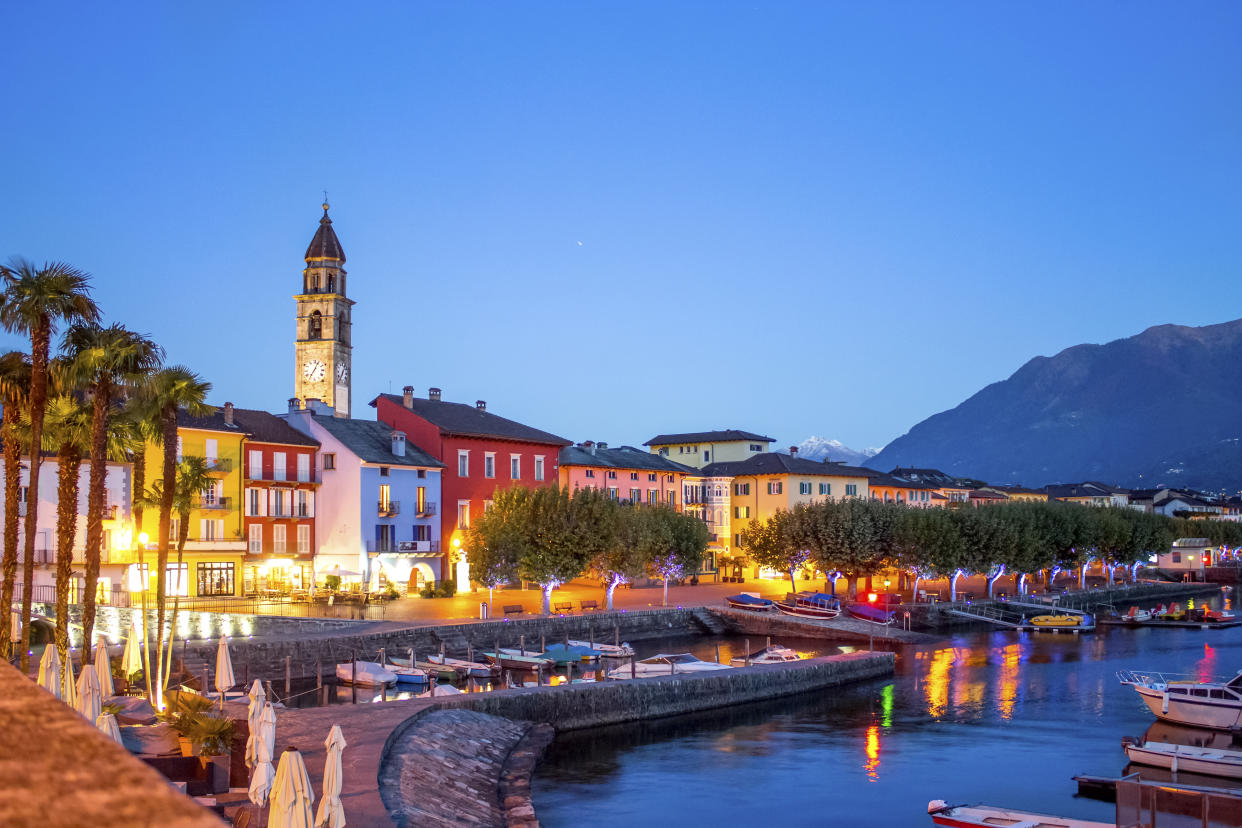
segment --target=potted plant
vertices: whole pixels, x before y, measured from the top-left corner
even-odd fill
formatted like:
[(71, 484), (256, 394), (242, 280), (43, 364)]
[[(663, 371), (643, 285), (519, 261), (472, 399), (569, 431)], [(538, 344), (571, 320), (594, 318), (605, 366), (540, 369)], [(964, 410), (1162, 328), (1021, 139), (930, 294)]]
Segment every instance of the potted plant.
[(161, 717), (177, 734), (182, 756), (186, 757), (195, 756), (195, 737), (198, 718), (211, 708), (211, 701), (201, 695), (171, 690), (166, 696), (167, 707)]
[(228, 790), (229, 780), (229, 762), (235, 731), (234, 721), (224, 718), (219, 718), (201, 713), (195, 716), (192, 728), (192, 742), (197, 746), (199, 760), (207, 774), (207, 781), (210, 788), (214, 793), (222, 793)]

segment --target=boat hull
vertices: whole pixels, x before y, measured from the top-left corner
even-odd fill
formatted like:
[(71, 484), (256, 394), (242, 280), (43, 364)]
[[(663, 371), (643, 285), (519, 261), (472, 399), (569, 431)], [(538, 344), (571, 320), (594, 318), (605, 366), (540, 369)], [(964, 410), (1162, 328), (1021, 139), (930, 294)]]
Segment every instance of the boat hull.
[(1005, 809), (989, 806), (958, 806), (929, 812), (933, 824), (950, 828), (987, 828), (998, 825), (1053, 825), (1059, 828), (1115, 828), (1115, 822), (1108, 823)]
[(779, 603), (775, 605), (777, 610), (783, 614), (795, 617), (818, 619), (830, 619), (835, 618), (840, 614), (840, 610), (805, 606), (791, 606)]
[[(1242, 752), (1232, 751), (1215, 751), (1207, 749), (1177, 746), (1177, 753), (1151, 749), (1147, 746), (1127, 745), (1126, 752), (1131, 762), (1178, 772), (1187, 772), (1234, 779), (1242, 779)], [(1234, 759), (1226, 756), (1230, 753), (1235, 754)]]
[(1207, 699), (1182, 699), (1151, 688), (1138, 685), (1131, 685), (1154, 715), (1163, 720), (1176, 723), (1221, 730), (1229, 730), (1242, 726), (1242, 704), (1229, 705), (1214, 703)]

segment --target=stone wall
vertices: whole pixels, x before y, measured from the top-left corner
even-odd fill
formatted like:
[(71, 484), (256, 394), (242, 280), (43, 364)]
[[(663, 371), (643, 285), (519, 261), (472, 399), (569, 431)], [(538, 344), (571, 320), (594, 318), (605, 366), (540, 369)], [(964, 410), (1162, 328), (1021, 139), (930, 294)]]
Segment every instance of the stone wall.
[(760, 636), (818, 639), (867, 646), (874, 644), (883, 647), (895, 644), (913, 644), (932, 643), (941, 639), (937, 636), (903, 630), (895, 626), (880, 625), (844, 616), (825, 622), (799, 619), (772, 611), (762, 613), (739, 610), (711, 608), (710, 612), (722, 619), (728, 626), (730, 632)]

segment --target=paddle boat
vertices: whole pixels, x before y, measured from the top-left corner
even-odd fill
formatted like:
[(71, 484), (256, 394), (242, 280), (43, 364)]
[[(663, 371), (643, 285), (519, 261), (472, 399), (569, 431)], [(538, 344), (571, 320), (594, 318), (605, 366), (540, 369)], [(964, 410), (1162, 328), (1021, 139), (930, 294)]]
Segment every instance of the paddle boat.
[(1093, 617), (1089, 615), (1061, 614), (1044, 614), (1031, 617), (1026, 623), (1031, 628), (1037, 630), (1069, 631), (1074, 632), (1093, 630), (1095, 626)]
[(769, 599), (764, 599), (753, 593), (739, 593), (741, 594), (726, 597), (725, 601), (730, 608), (754, 612), (768, 612), (775, 606), (775, 602)]
[(951, 806), (940, 800), (932, 800), (928, 805), (928, 812), (934, 824), (951, 828), (992, 828), (996, 826), (1012, 826), (1016, 828), (1110, 828), (1116, 828), (1116, 823), (1061, 817), (984, 805), (964, 806)]
[(1162, 768), (1176, 772), (1188, 772), (1242, 780), (1242, 751), (1189, 746), (1171, 743), (1127, 739), (1122, 739), (1123, 749), (1132, 763)]
[(1132, 606), (1122, 615), (1118, 618), (1128, 624), (1141, 624), (1151, 620), (1153, 615), (1151, 610), (1140, 609), (1138, 606)]
[(841, 605), (839, 600), (836, 596), (823, 593), (802, 592), (792, 596), (792, 600), (776, 603), (775, 607), (781, 613), (792, 616), (815, 619), (829, 619), (836, 618), (841, 613)]
[(567, 643), (572, 647), (586, 647), (590, 649), (598, 650), (604, 658), (626, 658), (634, 656), (635, 652), (632, 646), (625, 642), (622, 642), (618, 645), (610, 645), (597, 642), (594, 643), (571, 639)]
[(847, 606), (846, 611), (849, 615), (862, 620), (886, 625), (894, 623), (896, 616), (896, 611), (867, 603), (854, 603)]
[(362, 661), (337, 664), (335, 671), (338, 681), (345, 684), (355, 684), (359, 686), (376, 686), (395, 684), (398, 680), (397, 675), (376, 662)]
[(767, 646), (762, 649), (748, 655), (733, 657), (730, 662), (732, 666), (737, 667), (791, 662), (803, 659), (796, 651), (776, 644)]
[(1159, 672), (1120, 671), (1117, 675), (1120, 682), (1133, 688), (1154, 715), (1161, 719), (1181, 724), (1224, 730), (1242, 727), (1242, 671), (1226, 682), (1207, 682), (1169, 678)]
[(680, 654), (660, 654), (619, 667), (607, 673), (608, 678), (618, 680), (649, 677), (718, 670), (731, 669), (730, 665), (703, 661), (688, 653)]

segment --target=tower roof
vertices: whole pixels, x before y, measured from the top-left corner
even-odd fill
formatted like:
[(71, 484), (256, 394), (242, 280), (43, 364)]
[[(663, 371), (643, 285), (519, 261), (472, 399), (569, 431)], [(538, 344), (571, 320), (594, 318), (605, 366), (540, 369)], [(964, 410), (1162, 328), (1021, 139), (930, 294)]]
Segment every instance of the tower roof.
[(334, 260), (345, 263), (345, 255), (338, 238), (332, 227), (332, 222), (328, 215), (329, 205), (326, 201), (322, 206), (325, 213), (320, 220), (320, 224), (305, 254), (305, 260), (309, 262), (313, 260)]

